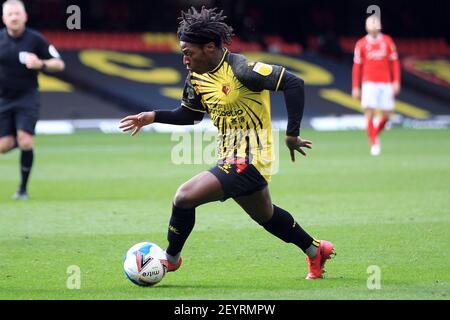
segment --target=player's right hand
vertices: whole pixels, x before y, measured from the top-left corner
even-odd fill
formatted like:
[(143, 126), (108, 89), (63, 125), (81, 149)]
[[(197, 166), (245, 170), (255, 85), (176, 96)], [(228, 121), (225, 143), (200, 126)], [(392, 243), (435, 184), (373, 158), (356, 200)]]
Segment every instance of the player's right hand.
[(359, 100), (361, 97), (361, 90), (358, 88), (353, 88), (352, 91), (352, 97), (355, 99)]
[(131, 134), (133, 136), (138, 133), (143, 126), (148, 125), (154, 122), (155, 118), (155, 112), (151, 111), (149, 112), (142, 112), (138, 114), (128, 116), (120, 120), (119, 129), (123, 132), (127, 132), (133, 130)]

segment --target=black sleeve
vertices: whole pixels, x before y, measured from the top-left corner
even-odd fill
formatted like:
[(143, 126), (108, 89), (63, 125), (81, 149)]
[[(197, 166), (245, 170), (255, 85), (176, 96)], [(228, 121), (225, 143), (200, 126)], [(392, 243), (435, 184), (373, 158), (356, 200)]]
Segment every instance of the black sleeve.
[(288, 115), (288, 122), (287, 126), (286, 135), (291, 136), (299, 136), (301, 121), (303, 116), (304, 108), (304, 81), (300, 78), (290, 72), (286, 70), (281, 80), (280, 84), (280, 88), (283, 92)]
[(46, 59), (56, 58), (60, 58), (60, 54), (59, 53), (54, 46), (50, 44), (44, 36), (38, 33), (36, 33), (36, 50), (35, 54), (41, 59), (48, 60)]
[(281, 79), (285, 71), (284, 67), (276, 65), (272, 65), (260, 62), (248, 61), (244, 56), (236, 54), (231, 54), (229, 60), (230, 63), (236, 76), (242, 84), (252, 91), (257, 92), (264, 90), (277, 91), (279, 88)]
[(178, 125), (191, 125), (201, 121), (205, 113), (191, 110), (183, 106), (181, 106), (176, 109), (172, 110), (155, 110), (155, 122), (162, 123)]
[(192, 85), (191, 78), (191, 73), (189, 73), (186, 79), (181, 102), (181, 105), (193, 111), (198, 112), (205, 113), (206, 111), (201, 101), (201, 99), (200, 95), (196, 92), (194, 86)]

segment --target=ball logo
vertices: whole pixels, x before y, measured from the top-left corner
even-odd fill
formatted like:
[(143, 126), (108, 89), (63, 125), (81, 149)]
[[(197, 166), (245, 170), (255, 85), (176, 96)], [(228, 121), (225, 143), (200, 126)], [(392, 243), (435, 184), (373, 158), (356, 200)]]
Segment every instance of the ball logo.
[(135, 253), (136, 257), (136, 263), (139, 273), (150, 261), (154, 260), (152, 259), (154, 258), (149, 255), (147, 256), (142, 253), (143, 252), (138, 251)]
[(160, 271), (158, 270), (155, 270), (151, 271), (147, 271), (142, 273), (142, 276), (146, 277), (150, 277), (155, 275), (159, 275)]

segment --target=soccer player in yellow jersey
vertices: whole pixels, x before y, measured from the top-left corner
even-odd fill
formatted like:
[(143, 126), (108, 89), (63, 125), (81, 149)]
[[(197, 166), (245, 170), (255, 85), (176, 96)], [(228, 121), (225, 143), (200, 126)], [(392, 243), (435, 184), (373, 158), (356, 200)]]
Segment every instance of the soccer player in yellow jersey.
[(184, 64), (188, 72), (180, 108), (171, 111), (163, 110), (150, 111), (128, 116), (121, 120), (120, 129), (125, 132), (132, 131), (133, 136), (144, 126), (155, 122), (179, 125), (189, 125), (200, 121), (207, 112), (217, 129), (218, 163), (212, 168), (195, 176), (180, 186), (174, 198), (168, 233), (168, 247), (166, 251), (169, 272), (177, 270), (182, 263), (181, 251), (195, 223), (195, 208), (205, 203), (232, 198), (258, 223), (270, 233), (286, 242), (295, 244), (307, 255), (306, 259), (309, 269), (306, 279), (322, 278), (325, 263), (334, 253), (333, 243), (323, 240), (316, 240), (303, 230), (290, 213), (272, 204), (268, 186), (271, 176), (271, 166), (273, 162), (269, 91), (283, 90), (288, 114), (288, 123), (285, 142), (290, 152), (291, 160), (295, 162), (295, 150), (306, 156), (306, 152), (301, 148), (311, 148), (312, 142), (299, 138), (299, 130), (304, 108), (304, 81), (287, 71), (284, 67), (249, 61), (242, 55), (234, 54), (223, 48), (223, 43), (230, 44), (233, 29), (224, 22), (225, 18), (216, 8), (208, 9), (203, 7), (199, 12), (194, 7), (186, 12), (182, 12), (178, 32)]

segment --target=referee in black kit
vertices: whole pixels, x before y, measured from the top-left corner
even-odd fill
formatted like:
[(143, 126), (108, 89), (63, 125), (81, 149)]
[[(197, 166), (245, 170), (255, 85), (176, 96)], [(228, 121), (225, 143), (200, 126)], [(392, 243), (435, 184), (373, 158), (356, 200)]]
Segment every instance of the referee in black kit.
[(27, 16), (24, 4), (19, 0), (6, 0), (2, 6), (2, 20), (6, 27), (0, 30), (0, 152), (5, 153), (18, 146), (21, 151), (20, 162), (21, 182), (13, 198), (17, 200), (28, 200), (27, 186), (29, 175), (32, 167), (34, 155), (33, 150), (33, 137), (39, 114), (40, 99), (38, 89), (38, 71), (56, 72), (64, 69), (65, 65), (56, 49), (50, 45), (43, 35), (36, 31), (26, 27)]

